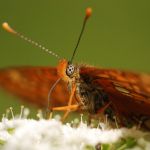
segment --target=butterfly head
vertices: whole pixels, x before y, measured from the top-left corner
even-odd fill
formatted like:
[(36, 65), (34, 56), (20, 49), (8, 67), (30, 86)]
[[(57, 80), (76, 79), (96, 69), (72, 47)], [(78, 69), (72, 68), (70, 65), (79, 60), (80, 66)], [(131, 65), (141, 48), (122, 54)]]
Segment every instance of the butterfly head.
[(63, 80), (68, 82), (69, 81), (76, 77), (78, 73), (78, 67), (75, 65), (69, 62), (65, 59), (61, 59), (63, 60), (60, 60), (58, 65), (57, 68), (57, 72), (59, 77), (63, 79)]

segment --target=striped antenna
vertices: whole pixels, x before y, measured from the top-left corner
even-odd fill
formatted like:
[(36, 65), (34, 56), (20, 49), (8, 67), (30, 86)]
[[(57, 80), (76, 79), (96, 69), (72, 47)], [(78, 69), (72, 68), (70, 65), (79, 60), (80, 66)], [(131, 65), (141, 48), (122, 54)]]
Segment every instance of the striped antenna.
[(12, 28), (11, 28), (7, 22), (4, 22), (2, 25), (2, 26), (6, 31), (15, 35), (28, 42), (29, 43), (30, 43), (35, 46), (39, 48), (45, 52), (51, 55), (56, 57), (56, 58), (60, 59), (60, 56), (46, 48), (38, 43), (28, 38), (22, 34), (18, 32)]

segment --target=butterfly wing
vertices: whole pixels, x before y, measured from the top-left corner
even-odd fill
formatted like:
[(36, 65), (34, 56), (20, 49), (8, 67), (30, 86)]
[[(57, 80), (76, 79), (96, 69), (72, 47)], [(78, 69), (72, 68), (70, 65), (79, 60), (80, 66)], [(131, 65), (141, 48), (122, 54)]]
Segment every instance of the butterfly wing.
[(150, 118), (150, 75), (144, 74), (138, 74), (130, 72), (121, 71), (117, 70), (104, 69), (100, 69), (92, 67), (81, 67), (80, 70), (80, 74), (81, 78), (92, 81), (91, 82), (91, 84), (101, 87), (107, 94), (110, 100), (119, 114), (120, 115), (122, 114), (127, 117), (145, 116), (149, 116)]
[[(48, 67), (15, 67), (17, 68), (12, 67), (14, 68), (1, 69), (0, 72), (0, 87), (17, 96), (18, 96), (28, 102), (33, 103), (41, 107), (46, 107), (48, 102), (48, 94), (51, 88), (54, 84), (58, 78), (56, 68)], [(69, 95), (68, 96), (67, 86), (63, 81), (59, 81), (59, 82), (54, 89), (50, 98), (52, 102), (52, 104), (57, 106), (66, 105)]]

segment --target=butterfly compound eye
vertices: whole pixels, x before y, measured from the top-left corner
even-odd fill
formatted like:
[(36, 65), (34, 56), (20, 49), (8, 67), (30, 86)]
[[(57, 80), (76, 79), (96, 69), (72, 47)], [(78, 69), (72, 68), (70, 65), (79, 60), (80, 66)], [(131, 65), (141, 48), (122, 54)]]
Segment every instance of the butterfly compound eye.
[(73, 75), (73, 74), (75, 70), (75, 69), (74, 65), (70, 64), (69, 64), (66, 70), (66, 74), (69, 76)]

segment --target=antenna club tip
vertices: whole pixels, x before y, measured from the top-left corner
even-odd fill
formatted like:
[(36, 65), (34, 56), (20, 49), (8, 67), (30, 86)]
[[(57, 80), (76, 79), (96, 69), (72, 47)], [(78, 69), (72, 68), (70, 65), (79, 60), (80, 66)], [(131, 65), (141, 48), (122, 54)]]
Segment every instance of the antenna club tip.
[(2, 25), (3, 28), (5, 29), (8, 25), (8, 23), (7, 22), (3, 22)]
[(92, 8), (88, 7), (87, 9), (86, 7), (86, 18), (89, 18), (91, 16), (92, 12)]
[(16, 31), (11, 28), (7, 22), (6, 22), (2, 23), (3, 30), (4, 29), (8, 32), (15, 34), (16, 34)]

